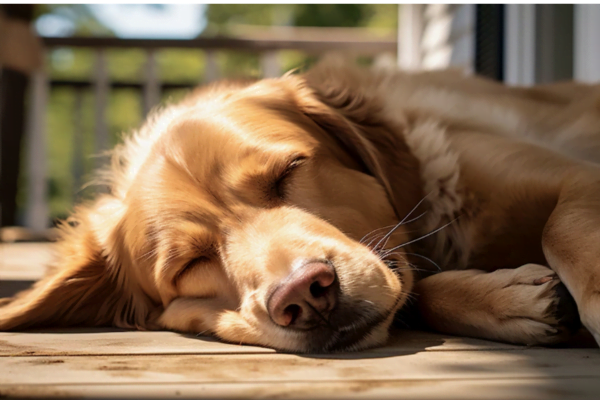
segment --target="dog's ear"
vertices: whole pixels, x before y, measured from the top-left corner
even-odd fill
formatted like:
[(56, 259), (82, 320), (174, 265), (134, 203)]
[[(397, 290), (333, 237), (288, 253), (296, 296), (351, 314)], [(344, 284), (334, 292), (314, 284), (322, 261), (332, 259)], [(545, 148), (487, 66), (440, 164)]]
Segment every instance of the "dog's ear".
[(0, 300), (0, 331), (53, 326), (98, 326), (143, 327), (149, 315), (151, 304), (144, 296), (133, 288), (123, 267), (122, 240), (119, 233), (118, 212), (101, 199), (94, 207), (79, 209), (71, 220), (60, 227), (62, 238), (57, 244), (56, 262), (46, 277), (35, 284), (31, 290), (17, 294), (14, 298)]
[[(299, 79), (291, 75), (285, 78), (296, 81), (297, 86), (295, 90), (298, 105), (301, 111), (337, 142), (362, 168), (364, 172), (376, 178), (386, 191), (398, 217), (403, 215), (415, 205), (403, 204), (406, 198), (405, 193), (421, 193), (421, 185), (418, 160), (412, 155), (401, 133), (406, 127), (397, 123), (386, 121), (376, 100), (367, 98), (357, 89), (353, 90), (351, 79), (344, 83), (343, 77), (323, 75), (319, 69)], [(391, 186), (392, 179), (396, 184)]]

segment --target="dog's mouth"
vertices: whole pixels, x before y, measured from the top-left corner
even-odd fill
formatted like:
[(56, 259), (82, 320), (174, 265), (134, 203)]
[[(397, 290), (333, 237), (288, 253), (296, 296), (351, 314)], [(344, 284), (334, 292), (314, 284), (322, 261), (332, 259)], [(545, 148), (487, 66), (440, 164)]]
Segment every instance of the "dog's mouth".
[[(344, 321), (352, 321), (349, 323), (341, 324), (336, 328), (328, 326), (328, 340), (311, 350), (311, 352), (337, 352), (357, 350), (356, 346), (369, 336), (372, 331), (373, 331), (386, 321), (389, 317), (397, 311), (398, 306), (402, 299), (402, 296), (398, 296), (392, 306), (384, 311), (378, 309), (372, 304), (363, 300), (344, 301), (340, 302), (339, 309), (333, 312), (337, 320)], [(406, 260), (401, 255), (396, 255), (380, 261), (392, 271), (402, 286), (404, 286), (403, 271), (410, 268)]]
[(326, 344), (323, 348), (328, 352), (338, 352), (352, 350), (356, 350), (355, 346), (365, 339), (376, 328), (387, 320), (395, 311), (400, 300), (400, 298), (398, 298), (392, 307), (385, 311), (374, 314), (369, 320), (349, 324), (337, 330), (331, 340), (331, 342)]
[(352, 300), (354, 301), (344, 300), (333, 310), (335, 317), (330, 319), (328, 322), (302, 332), (305, 336), (304, 340), (307, 345), (304, 350), (305, 353), (330, 353), (346, 351), (355, 351), (360, 343), (369, 336), (371, 332), (387, 320), (395, 311), (401, 299), (399, 297), (394, 304), (388, 309), (384, 311), (377, 310), (375, 306), (361, 301)]

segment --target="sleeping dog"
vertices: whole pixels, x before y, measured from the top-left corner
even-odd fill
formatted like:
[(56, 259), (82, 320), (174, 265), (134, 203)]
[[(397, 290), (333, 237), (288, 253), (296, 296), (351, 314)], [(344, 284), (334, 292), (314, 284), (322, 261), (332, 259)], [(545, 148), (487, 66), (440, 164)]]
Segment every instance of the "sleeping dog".
[(0, 312), (0, 331), (57, 326), (110, 326), (154, 330), (162, 329), (211, 334), (227, 342), (255, 344), (293, 352), (324, 352), (362, 349), (384, 343), (397, 311), (410, 302), (417, 311), (419, 320), (437, 331), (521, 344), (555, 344), (567, 339), (579, 320), (600, 342), (600, 169), (594, 162), (600, 160), (600, 88), (572, 83), (515, 89), (487, 80), (447, 71), (409, 74), (398, 71), (356, 68), (329, 62), (305, 73), (248, 82), (226, 81), (198, 89), (180, 102), (155, 111), (141, 128), (113, 150), (111, 166), (100, 172), (98, 180), (111, 189), (89, 203), (80, 205), (61, 226), (56, 259), (48, 275), (29, 290), (3, 302)]

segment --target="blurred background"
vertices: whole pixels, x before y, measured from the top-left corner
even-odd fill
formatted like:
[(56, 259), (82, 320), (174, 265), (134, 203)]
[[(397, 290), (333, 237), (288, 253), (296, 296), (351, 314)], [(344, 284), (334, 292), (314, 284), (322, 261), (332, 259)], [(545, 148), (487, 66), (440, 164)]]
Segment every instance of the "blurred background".
[(292, 68), (307, 69), (324, 54), (335, 51), (349, 54), (361, 65), (387, 64), (410, 70), (454, 67), (514, 85), (530, 85), (568, 79), (592, 82), (600, 80), (600, 53), (595, 49), (600, 40), (600, 5), (361, 4), (243, 5), (212, 4), (208, 5), (117, 5), (6, 5), (0, 5), (0, 127), (1, 141), (0, 188), (1, 226), (20, 226), (27, 229), (3, 229), (1, 240), (39, 239), (48, 227), (71, 212), (74, 203), (90, 197), (97, 188), (83, 187), (93, 169), (106, 161), (98, 156), (119, 142), (122, 135), (139, 126), (149, 111), (158, 104), (176, 101), (194, 86), (222, 78), (237, 77), (274, 77)]

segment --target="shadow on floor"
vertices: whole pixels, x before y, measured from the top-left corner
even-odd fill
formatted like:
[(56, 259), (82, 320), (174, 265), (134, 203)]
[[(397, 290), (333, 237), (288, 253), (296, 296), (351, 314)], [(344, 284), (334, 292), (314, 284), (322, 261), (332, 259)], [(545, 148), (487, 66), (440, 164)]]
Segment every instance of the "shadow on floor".
[(11, 297), (17, 293), (21, 291), (29, 289), (33, 285), (35, 281), (31, 280), (0, 280), (0, 298)]

